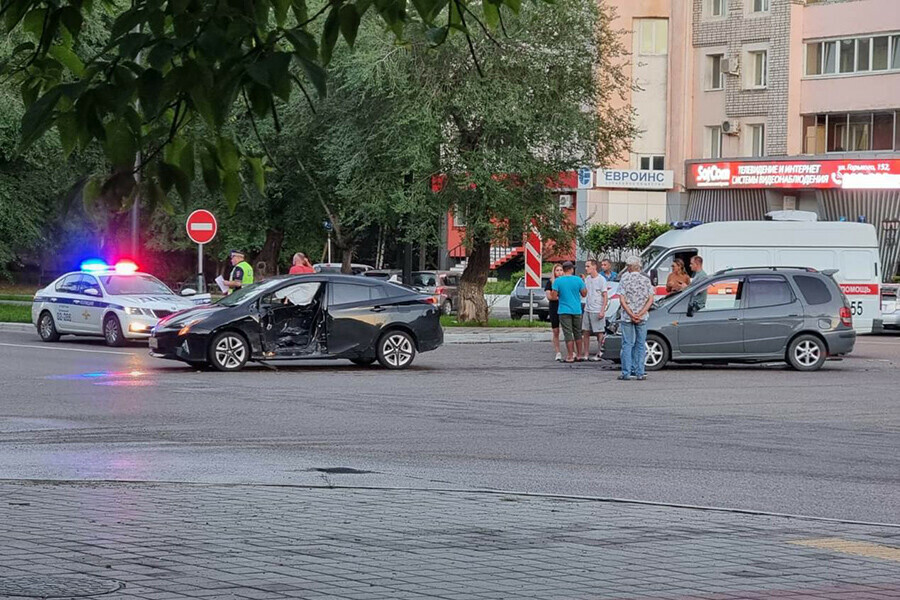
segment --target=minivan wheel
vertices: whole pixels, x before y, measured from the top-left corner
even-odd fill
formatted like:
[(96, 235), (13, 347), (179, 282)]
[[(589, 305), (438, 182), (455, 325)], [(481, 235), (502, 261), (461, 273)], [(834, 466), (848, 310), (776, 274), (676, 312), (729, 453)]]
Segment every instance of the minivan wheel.
[(56, 329), (54, 320), (52, 316), (49, 312), (43, 312), (40, 317), (38, 324), (38, 332), (43, 342), (55, 342), (60, 339), (60, 335), (57, 329)]
[(103, 325), (103, 333), (107, 345), (111, 347), (119, 347), (124, 345), (125, 339), (120, 322), (115, 315), (110, 315), (105, 318)]
[(668, 346), (664, 340), (656, 334), (650, 333), (647, 337), (645, 346), (646, 346), (645, 371), (656, 371), (662, 369), (667, 363), (669, 359), (669, 351)]
[(411, 365), (416, 354), (415, 344), (411, 336), (406, 332), (399, 330), (392, 330), (387, 332), (380, 338), (377, 348), (377, 355), (379, 363), (384, 367), (390, 369), (404, 369)]
[(819, 338), (813, 335), (806, 334), (799, 336), (793, 340), (789, 346), (787, 354), (787, 362), (795, 369), (799, 371), (815, 371), (821, 368), (826, 360), (827, 356), (827, 349), (824, 342)]
[(215, 335), (209, 348), (209, 363), (218, 371), (239, 371), (247, 362), (250, 352), (249, 346), (243, 336), (235, 332), (227, 331)]

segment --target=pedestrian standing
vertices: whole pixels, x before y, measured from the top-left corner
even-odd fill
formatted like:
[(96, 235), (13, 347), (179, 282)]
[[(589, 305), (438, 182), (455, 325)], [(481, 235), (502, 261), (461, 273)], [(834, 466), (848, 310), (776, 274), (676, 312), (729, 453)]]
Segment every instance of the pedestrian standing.
[(703, 257), (696, 255), (690, 259), (690, 266), (692, 273), (691, 282), (694, 283), (707, 278), (707, 274), (703, 269)]
[(564, 273), (561, 262), (554, 265), (550, 278), (545, 283), (544, 287), (545, 293), (548, 299), (549, 311), (549, 318), (551, 325), (553, 346), (556, 353), (555, 360), (560, 363), (562, 360), (560, 345), (560, 323), (558, 311), (559, 303), (558, 297), (558, 292), (553, 291), (553, 284), (557, 278), (562, 277)]
[(584, 282), (581, 278), (574, 275), (574, 264), (570, 261), (566, 261), (563, 265), (563, 276), (556, 279), (553, 283), (551, 290), (558, 293), (558, 312), (560, 324), (567, 349), (566, 363), (573, 363), (580, 354), (581, 324), (581, 298), (587, 296), (587, 289)]
[(605, 315), (608, 302), (607, 287), (607, 281), (599, 272), (600, 264), (595, 260), (591, 259), (585, 262), (586, 276), (584, 281), (587, 292), (584, 312), (582, 322), (582, 360), (588, 360), (590, 352), (590, 340), (592, 335), (596, 335), (598, 343), (597, 353), (591, 360), (598, 362), (602, 359), (602, 351), (606, 320)]
[(228, 280), (224, 280), (224, 285), (230, 288), (227, 293), (230, 294), (246, 285), (252, 284), (254, 280), (254, 274), (253, 269), (250, 264), (245, 261), (245, 256), (243, 252), (239, 250), (232, 250), (230, 254), (231, 263), (233, 267)]
[(691, 282), (690, 276), (686, 274), (684, 262), (681, 258), (675, 258), (672, 263), (672, 271), (668, 276), (666, 282), (666, 290), (667, 294), (680, 291), (689, 286)]
[(602, 259), (600, 265), (600, 274), (606, 279), (609, 284), (615, 281), (618, 275), (618, 273), (612, 269), (612, 265), (609, 259)]
[(639, 271), (642, 265), (640, 257), (631, 256), (626, 259), (626, 272), (621, 277), (618, 291), (622, 309), (625, 313), (621, 326), (622, 333), (621, 362), (622, 373), (617, 379), (628, 380), (633, 377), (638, 380), (645, 380), (646, 337), (647, 333), (646, 322), (649, 310), (654, 300), (654, 289), (648, 277)]
[(293, 255), (292, 265), (288, 273), (293, 275), (300, 274), (309, 274), (314, 273), (314, 268), (306, 255), (302, 252), (298, 252)]

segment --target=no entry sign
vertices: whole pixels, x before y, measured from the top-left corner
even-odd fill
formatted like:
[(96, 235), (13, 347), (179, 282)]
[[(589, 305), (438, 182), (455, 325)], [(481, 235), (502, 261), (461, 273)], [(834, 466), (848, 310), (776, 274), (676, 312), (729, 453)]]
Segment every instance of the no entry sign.
[(201, 244), (207, 244), (215, 237), (217, 230), (217, 223), (213, 214), (206, 210), (200, 209), (191, 213), (187, 220), (186, 227), (187, 233), (189, 237), (194, 243)]
[(541, 289), (542, 257), (542, 240), (540, 235), (534, 228), (530, 233), (527, 240), (525, 250), (525, 289)]

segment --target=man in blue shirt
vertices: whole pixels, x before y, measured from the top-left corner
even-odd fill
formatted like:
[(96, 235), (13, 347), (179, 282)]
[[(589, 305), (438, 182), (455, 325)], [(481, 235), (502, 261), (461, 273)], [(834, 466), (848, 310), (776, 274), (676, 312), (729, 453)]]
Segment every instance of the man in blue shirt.
[(576, 346), (580, 346), (582, 313), (581, 298), (587, 296), (587, 289), (583, 280), (574, 275), (574, 264), (567, 260), (563, 265), (564, 275), (555, 279), (552, 289), (558, 293), (559, 301), (558, 311), (560, 326), (563, 332), (567, 350), (567, 357), (565, 362), (570, 363), (575, 362)]

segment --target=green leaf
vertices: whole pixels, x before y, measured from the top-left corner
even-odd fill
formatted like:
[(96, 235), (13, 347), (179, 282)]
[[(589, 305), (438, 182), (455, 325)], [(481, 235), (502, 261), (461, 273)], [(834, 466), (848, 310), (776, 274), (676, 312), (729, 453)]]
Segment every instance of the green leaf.
[(115, 119), (108, 122), (105, 126), (105, 131), (106, 137), (104, 145), (105, 152), (107, 157), (112, 164), (116, 166), (125, 166), (134, 164), (138, 148), (136, 140), (132, 132), (122, 120)]
[(119, 55), (125, 57), (134, 59), (151, 37), (150, 34), (133, 32), (127, 34), (122, 37), (119, 43)]
[(217, 139), (216, 154), (218, 161), (224, 171), (229, 172), (237, 172), (240, 167), (240, 152), (232, 139), (225, 137), (221, 137)]
[(503, 0), (503, 3), (511, 9), (515, 14), (519, 14), (521, 7), (521, 0)]
[(219, 189), (221, 182), (219, 171), (215, 158), (216, 149), (209, 144), (205, 144), (205, 148), (200, 154), (200, 160), (203, 179), (206, 186), (210, 191), (215, 191)]
[(22, 119), (20, 151), (28, 148), (53, 125), (53, 114), (62, 94), (60, 87), (56, 86), (48, 91), (28, 108)]
[(306, 2), (305, 0), (293, 0), (291, 8), (299, 25), (304, 23), (309, 19), (308, 14)]
[(437, 46), (443, 44), (447, 37), (449, 30), (449, 26), (444, 26), (442, 27), (436, 27), (428, 29), (426, 33), (426, 38), (432, 45)]
[(43, 8), (37, 8), (28, 12), (25, 16), (22, 25), (24, 31), (30, 34), (37, 39), (40, 39), (43, 29), (45, 17), (47, 13), (47, 9)]
[(165, 27), (165, 22), (166, 14), (161, 10), (154, 10), (148, 15), (147, 22), (150, 30), (154, 37), (158, 39), (164, 37)]
[(65, 6), (60, 11), (60, 19), (65, 28), (73, 37), (78, 35), (80, 33), (83, 23), (83, 17), (81, 11), (77, 8), (73, 6)]
[(142, 22), (144, 18), (144, 8), (133, 8), (119, 15), (114, 22), (111, 29), (111, 38), (115, 40), (138, 27)]
[(148, 212), (153, 213), (156, 208), (160, 208), (169, 215), (174, 215), (175, 212), (174, 207), (169, 200), (167, 195), (158, 182), (151, 182), (146, 186), (145, 193), (147, 200), (148, 208)]
[(342, 34), (348, 45), (352, 47), (355, 42), (360, 24), (360, 16), (356, 8), (353, 4), (346, 4), (341, 7), (339, 15), (340, 21), (340, 29)]
[(162, 41), (153, 46), (153, 47), (147, 56), (147, 61), (149, 65), (158, 70), (162, 70), (167, 66), (174, 55), (174, 46), (167, 41)]
[(325, 70), (322, 66), (315, 62), (304, 58), (297, 58), (307, 78), (314, 86), (319, 96), (323, 98), (327, 96), (327, 75)]
[(338, 9), (332, 8), (327, 17), (323, 28), (321, 48), (320, 49), (322, 62), (325, 66), (330, 62), (332, 55), (338, 36), (340, 27)]
[(65, 159), (70, 156), (77, 144), (78, 140), (78, 124), (74, 113), (70, 112), (62, 114), (56, 123), (60, 139), (60, 143), (63, 150)]
[(273, 0), (273, 6), (276, 22), (279, 27), (283, 26), (286, 20), (288, 12), (291, 7), (291, 0)]
[(288, 99), (290, 92), (289, 68), (291, 59), (291, 54), (284, 52), (277, 52), (247, 67), (247, 72), (250, 77), (259, 84), (271, 90), (284, 100)]
[(86, 181), (82, 189), (82, 199), (85, 210), (89, 214), (93, 213), (96, 202), (100, 195), (102, 187), (101, 181), (99, 177), (93, 176)]
[(19, 23), (28, 11), (32, 4), (31, 0), (12, 0), (2, 3), (2, 8), (5, 13), (4, 16), (6, 33), (11, 32)]
[(499, 6), (488, 0), (483, 0), (483, 11), (485, 22), (489, 28), (495, 28), (499, 26), (500, 22), (500, 17)]
[(239, 175), (237, 171), (226, 171), (223, 183), (223, 194), (230, 212), (233, 214), (241, 197), (242, 185)]
[(192, 181), (195, 176), (195, 160), (194, 145), (193, 141), (188, 141), (180, 151), (178, 159), (178, 165), (188, 179)]
[(137, 81), (137, 88), (138, 98), (142, 112), (148, 115), (155, 115), (159, 108), (160, 95), (163, 88), (164, 79), (161, 72), (153, 68), (146, 68)]
[(59, 45), (50, 47), (49, 54), (55, 58), (73, 74), (77, 77), (81, 77), (84, 72), (84, 64), (81, 60), (70, 48)]
[(262, 158), (258, 157), (249, 157), (247, 160), (251, 167), (254, 183), (261, 195), (265, 193), (265, 171)]

